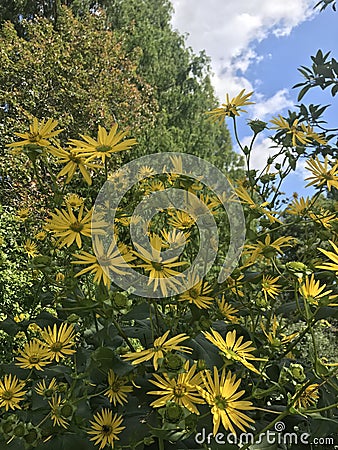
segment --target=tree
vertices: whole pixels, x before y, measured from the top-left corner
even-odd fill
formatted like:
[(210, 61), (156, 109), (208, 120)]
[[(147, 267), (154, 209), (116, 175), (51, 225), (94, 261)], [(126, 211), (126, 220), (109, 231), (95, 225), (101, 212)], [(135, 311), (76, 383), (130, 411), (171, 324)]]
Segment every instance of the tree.
[[(206, 158), (224, 170), (235, 173), (232, 169), (241, 165), (241, 160), (231, 149), (231, 141), (226, 125), (220, 128), (206, 121), (205, 111), (215, 107), (217, 102), (210, 80), (209, 58), (202, 52), (198, 55), (194, 54), (191, 48), (186, 47), (184, 37), (172, 29), (171, 20), (173, 9), (169, 0), (102, 0), (98, 1), (84, 0), (49, 0), (51, 1), (39, 0), (35, 2), (12, 0), (11, 8), (0, 8), (0, 21), (10, 18), (23, 37), (27, 29), (22, 24), (22, 17), (29, 19), (42, 16), (50, 20), (56, 31), (64, 30), (63, 21), (62, 5), (66, 5), (79, 17), (90, 13), (105, 18), (106, 26), (115, 33), (120, 33), (123, 44), (130, 59), (139, 61), (134, 71), (152, 87), (152, 98), (158, 105), (154, 120), (154, 126), (137, 133), (139, 144), (137, 154), (142, 154), (163, 151), (180, 151), (192, 153)], [(134, 122), (133, 128), (138, 128), (138, 124)]]

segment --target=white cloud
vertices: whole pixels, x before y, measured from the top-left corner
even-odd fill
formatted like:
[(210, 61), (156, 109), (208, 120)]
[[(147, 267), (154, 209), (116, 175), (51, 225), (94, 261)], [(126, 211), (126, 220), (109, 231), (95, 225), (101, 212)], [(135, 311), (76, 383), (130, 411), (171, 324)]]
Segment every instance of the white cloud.
[(270, 98), (265, 98), (261, 94), (257, 93), (255, 96), (256, 104), (252, 105), (249, 112), (251, 118), (257, 118), (263, 121), (268, 115), (268, 119), (272, 118), (271, 117), (271, 112), (280, 111), (288, 107), (292, 107), (294, 103), (289, 97), (289, 90), (285, 89), (280, 90)]
[[(255, 44), (272, 34), (279, 36), (287, 36), (293, 28), (314, 15), (313, 9), (313, 0), (180, 0), (172, 0), (175, 11), (173, 18), (173, 26), (183, 33), (188, 33), (187, 43), (197, 52), (204, 50), (211, 57), (214, 74), (212, 80), (218, 97), (222, 100), (226, 91), (232, 96), (236, 96), (241, 89), (253, 90), (253, 86), (244, 75), (250, 65), (261, 60), (263, 56), (257, 54), (254, 48)], [(269, 99), (264, 100), (270, 104), (269, 114), (274, 113), (280, 108), (290, 106), (286, 90), (281, 90)], [(267, 111), (262, 102), (256, 106), (256, 111), (266, 115)], [(258, 82), (255, 87), (259, 86), (259, 79)]]

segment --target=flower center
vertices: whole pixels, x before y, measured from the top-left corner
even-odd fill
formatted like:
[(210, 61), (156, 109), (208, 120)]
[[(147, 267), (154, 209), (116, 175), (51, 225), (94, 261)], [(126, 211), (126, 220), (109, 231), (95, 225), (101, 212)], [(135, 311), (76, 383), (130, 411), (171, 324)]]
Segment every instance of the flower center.
[(37, 142), (43, 137), (37, 132), (32, 132), (34, 133), (29, 133), (29, 140), (32, 142)]
[(97, 146), (96, 149), (97, 152), (105, 153), (110, 151), (112, 148), (111, 146), (105, 145), (100, 145), (102, 146)]
[(29, 362), (32, 364), (36, 364), (40, 362), (40, 357), (37, 355), (33, 355), (29, 357)]
[(179, 383), (176, 387), (175, 385), (174, 391), (174, 395), (177, 397), (183, 397), (185, 395), (186, 391), (186, 387), (180, 384)]
[(200, 293), (198, 289), (194, 288), (193, 288), (189, 290), (189, 294), (191, 298), (196, 299), (199, 297)]
[(227, 408), (228, 404), (227, 400), (223, 397), (221, 396), (217, 396), (215, 399), (215, 404), (217, 408), (224, 410)]
[(102, 426), (102, 433), (106, 435), (110, 435), (112, 431), (112, 429), (111, 425), (106, 425), (106, 424)]
[(62, 350), (63, 346), (64, 345), (60, 342), (58, 341), (54, 343), (53, 343), (50, 348), (52, 352), (55, 352), (56, 353)]
[(163, 264), (158, 262), (151, 262), (151, 263), (155, 270), (159, 272), (163, 271)]
[(2, 399), (5, 400), (9, 401), (10, 400), (13, 398), (13, 393), (9, 391), (6, 391), (2, 393), (1, 396)]
[(77, 232), (81, 232), (81, 231), (83, 228), (83, 224), (77, 221), (70, 224), (70, 229), (73, 231)]

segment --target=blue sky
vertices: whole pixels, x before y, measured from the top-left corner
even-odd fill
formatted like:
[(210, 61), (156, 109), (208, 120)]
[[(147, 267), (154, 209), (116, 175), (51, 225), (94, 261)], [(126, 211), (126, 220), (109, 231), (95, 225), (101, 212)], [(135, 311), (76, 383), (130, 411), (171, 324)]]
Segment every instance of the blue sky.
[[(331, 51), (331, 55), (338, 58), (338, 13), (334, 13), (330, 8), (321, 13), (313, 8), (316, 1), (310, 0), (208, 0), (173, 0), (175, 11), (172, 25), (182, 33), (187, 33), (187, 43), (197, 52), (204, 49), (211, 58), (214, 75), (213, 82), (218, 97), (223, 101), (226, 91), (235, 96), (244, 88), (255, 91), (253, 99), (257, 104), (247, 108), (248, 114), (239, 124), (239, 134), (244, 143), (248, 142), (250, 133), (246, 125), (246, 118), (258, 118), (267, 121), (278, 114), (286, 114), (297, 102), (298, 90), (291, 87), (303, 79), (297, 68), (302, 65), (311, 66), (310, 56), (315, 54), (319, 48), (326, 52)], [(311, 90), (301, 101), (306, 104), (314, 103), (331, 104), (325, 117), (331, 127), (337, 126), (338, 95), (333, 101), (328, 93), (317, 88)], [(253, 163), (256, 168), (261, 168), (273, 150), (268, 148), (270, 143), (266, 136), (261, 136), (253, 156)], [(284, 187), (285, 192), (290, 196), (295, 191), (304, 194), (304, 164), (289, 179)]]

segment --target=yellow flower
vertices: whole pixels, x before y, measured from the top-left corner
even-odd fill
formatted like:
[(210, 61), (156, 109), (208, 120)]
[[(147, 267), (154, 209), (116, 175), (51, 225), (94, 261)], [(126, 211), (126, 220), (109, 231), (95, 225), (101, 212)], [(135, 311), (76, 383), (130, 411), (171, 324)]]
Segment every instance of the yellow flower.
[[(311, 406), (315, 405), (319, 397), (318, 388), (319, 390), (319, 384), (315, 383), (308, 386), (296, 400), (295, 399), (294, 406), (296, 408), (303, 408), (305, 409)], [(303, 386), (298, 386), (298, 388), (296, 388), (296, 395), (302, 387)]]
[(212, 292), (212, 289), (208, 282), (201, 280), (198, 275), (193, 273), (189, 273), (187, 282), (187, 286), (192, 286), (188, 290), (179, 295), (178, 301), (187, 301), (201, 309), (207, 309), (213, 302), (214, 298), (208, 295)]
[(83, 213), (84, 205), (81, 206), (77, 215), (75, 215), (69, 204), (67, 204), (67, 211), (63, 209), (61, 210), (55, 209), (56, 213), (51, 213), (51, 218), (47, 220), (47, 224), (45, 228), (53, 233), (56, 237), (60, 238), (60, 247), (72, 245), (75, 241), (79, 249), (82, 245), (81, 235), (91, 237), (91, 233), (100, 234), (104, 234), (104, 229), (100, 229), (106, 225), (104, 221), (93, 223), (92, 220), (92, 210), (88, 211), (83, 218)]
[(59, 272), (55, 275), (55, 278), (56, 282), (61, 283), (63, 280), (64, 282), (65, 276), (63, 273)]
[(121, 426), (123, 420), (121, 416), (113, 415), (111, 410), (104, 408), (98, 413), (93, 416), (94, 421), (90, 421), (91, 425), (91, 430), (87, 433), (94, 436), (89, 440), (96, 441), (95, 445), (100, 445), (99, 450), (103, 449), (107, 444), (112, 448), (114, 448), (114, 441), (119, 440), (118, 434), (126, 427)]
[(277, 214), (276, 213), (265, 208), (265, 206), (267, 206), (270, 204), (267, 202), (263, 202), (262, 204), (258, 205), (256, 204), (247, 191), (244, 187), (245, 186), (239, 186), (241, 187), (235, 189), (235, 191), (238, 196), (241, 199), (241, 203), (248, 205), (250, 209), (254, 211), (259, 215), (266, 215), (271, 223), (276, 223), (274, 222), (282, 223), (279, 219), (275, 218), (273, 214)]
[(151, 167), (146, 165), (141, 167), (140, 168), (138, 172), (138, 176), (139, 180), (141, 180), (145, 178), (149, 178), (155, 175), (155, 170)]
[(314, 133), (313, 127), (309, 125), (305, 125), (303, 122), (301, 125), (301, 127), (305, 134), (306, 132), (307, 137), (315, 141), (320, 144), (325, 145), (327, 142), (324, 137), (315, 132)]
[(10, 409), (21, 409), (19, 404), (22, 400), (27, 391), (22, 391), (26, 384), (22, 381), (19, 381), (15, 374), (12, 378), (12, 374), (8, 374), (10, 375), (5, 375), (3, 380), (0, 380), (0, 407), (5, 407), (6, 412)]
[(326, 262), (321, 265), (315, 267), (320, 268), (326, 270), (332, 270), (336, 272), (337, 275), (338, 271), (338, 248), (334, 242), (330, 240), (329, 239), (330, 244), (331, 244), (335, 251), (335, 253), (319, 248), (319, 250), (327, 256), (332, 262)]
[(172, 248), (177, 248), (182, 246), (189, 242), (190, 232), (177, 231), (177, 229), (175, 229), (170, 231), (162, 230), (161, 231), (162, 236), (165, 241), (165, 245), (167, 245), (167, 244)]
[(230, 276), (227, 278), (226, 283), (228, 287), (232, 293), (239, 296), (240, 297), (244, 297), (244, 292), (239, 288), (243, 287), (243, 284), (239, 282), (244, 278), (244, 275), (242, 273), (239, 277), (235, 278), (234, 278)]
[(80, 170), (81, 174), (88, 185), (92, 185), (92, 180), (89, 171), (86, 169), (96, 169), (100, 167), (100, 166), (90, 163), (86, 163), (85, 159), (76, 154), (76, 152), (72, 149), (65, 150), (60, 147), (56, 148), (54, 147), (48, 150), (50, 153), (57, 158), (56, 163), (59, 164), (65, 164), (65, 165), (58, 174), (57, 178), (67, 175), (66, 184), (68, 184), (72, 179), (76, 171)]
[(26, 252), (28, 256), (33, 258), (34, 257), (37, 255), (38, 255), (38, 249), (37, 244), (33, 242), (29, 239), (27, 239), (23, 247), (24, 251)]
[(198, 415), (200, 414), (195, 404), (205, 404), (204, 400), (201, 399), (196, 387), (202, 383), (201, 373), (196, 373), (196, 364), (193, 364), (189, 369), (189, 361), (186, 362), (184, 366), (185, 372), (177, 374), (177, 378), (169, 378), (166, 373), (162, 377), (156, 374), (154, 376), (156, 380), (151, 380), (149, 381), (162, 390), (150, 391), (146, 394), (161, 396), (161, 398), (154, 401), (149, 405), (155, 408), (165, 406), (167, 402), (172, 401), (181, 406), (186, 408), (191, 412)]
[(319, 280), (315, 281), (313, 273), (310, 278), (306, 276), (299, 289), (299, 291), (303, 298), (311, 304), (318, 305), (318, 301), (322, 298), (328, 296), (330, 300), (338, 297), (336, 295), (328, 295), (332, 293), (332, 289), (324, 291), (326, 284), (321, 285)]
[(288, 134), (291, 135), (292, 143), (294, 147), (298, 145), (305, 145), (312, 140), (310, 138), (306, 133), (303, 128), (298, 125), (299, 119), (295, 119), (290, 126), (288, 121), (280, 115), (274, 118), (270, 122), (276, 126), (270, 128), (272, 129), (276, 129), (284, 131)]
[(109, 387), (104, 393), (114, 405), (115, 406), (118, 404), (122, 405), (127, 402), (127, 393), (131, 393), (133, 389), (132, 386), (126, 384), (127, 382), (126, 378), (117, 376), (113, 371), (114, 370), (109, 369), (108, 376), (108, 383)]
[(325, 156), (324, 163), (320, 162), (317, 156), (313, 157), (307, 163), (307, 168), (313, 175), (304, 179), (307, 180), (313, 180), (305, 186), (307, 187), (313, 185), (317, 187), (321, 187), (326, 184), (330, 192), (332, 187), (338, 188), (338, 162), (331, 167), (329, 167), (329, 161), (327, 156)]
[(47, 398), (53, 396), (58, 390), (58, 385), (55, 377), (54, 379), (54, 376), (47, 387), (45, 379), (39, 382), (38, 382), (34, 390), (38, 393), (37, 394)]
[(22, 368), (27, 369), (32, 369), (34, 368), (38, 370), (43, 370), (43, 366), (51, 363), (49, 353), (45, 346), (36, 340), (32, 341), (24, 345), (24, 350), (19, 350), (20, 356), (15, 357), (17, 361), (16, 365), (18, 365)]
[(52, 400), (48, 402), (51, 409), (51, 418), (53, 422), (53, 426), (57, 425), (63, 427), (63, 428), (67, 428), (69, 424), (66, 418), (62, 414), (62, 409), (66, 402), (59, 395), (53, 395), (51, 399)]
[(45, 239), (46, 235), (46, 232), (42, 231), (38, 232), (34, 237), (36, 239), (41, 241)]
[(232, 375), (230, 371), (226, 373), (224, 367), (220, 376), (219, 375), (216, 367), (214, 365), (214, 376), (212, 377), (208, 370), (204, 379), (204, 388), (196, 387), (207, 403), (211, 408), (211, 412), (213, 416), (213, 433), (215, 436), (221, 423), (225, 429), (230, 431), (231, 433), (236, 434), (235, 426), (245, 432), (250, 423), (254, 423), (254, 420), (241, 412), (255, 409), (250, 401), (238, 400), (246, 392), (243, 390), (237, 392), (241, 382), (241, 378), (236, 381), (236, 376)]
[(178, 210), (174, 210), (176, 211), (168, 211), (168, 212), (171, 217), (172, 218), (169, 218), (167, 223), (180, 230), (187, 230), (191, 228), (195, 223), (195, 219), (189, 214), (184, 211)]
[(68, 194), (65, 199), (65, 205), (69, 205), (72, 208), (78, 209), (79, 208), (84, 204), (84, 199), (78, 195), (76, 194)]
[(18, 218), (16, 218), (20, 221), (24, 221), (27, 220), (30, 215), (31, 210), (29, 209), (31, 208), (22, 208), (17, 211), (17, 214)]
[(251, 345), (253, 341), (248, 341), (243, 343), (243, 336), (240, 336), (236, 342), (236, 330), (230, 331), (226, 334), (225, 341), (219, 332), (211, 329), (211, 333), (207, 332), (203, 332), (204, 336), (218, 348), (228, 360), (237, 361), (241, 363), (250, 370), (260, 375), (260, 373), (248, 360), (266, 361), (265, 359), (259, 358), (254, 357), (250, 352), (251, 352), (257, 349)]
[(145, 195), (149, 195), (153, 192), (159, 191), (163, 191), (165, 188), (165, 187), (162, 181), (159, 180), (159, 181), (154, 180), (147, 184), (147, 185), (144, 190)]
[(23, 133), (13, 133), (24, 140), (5, 145), (11, 147), (22, 147), (28, 145), (35, 145), (43, 147), (47, 147), (51, 145), (49, 139), (56, 136), (64, 130), (51, 131), (58, 125), (58, 121), (51, 119), (46, 120), (48, 121), (42, 120), (40, 124), (38, 120), (35, 116), (32, 122), (29, 127), (29, 132)]
[(229, 321), (233, 323), (238, 323), (239, 319), (235, 315), (239, 310), (233, 307), (227, 302), (226, 301), (224, 295), (223, 295), (221, 300), (217, 300), (217, 304), (220, 311), (223, 316)]
[(268, 334), (265, 326), (262, 321), (261, 323), (261, 327), (263, 332), (267, 338), (270, 344), (275, 347), (286, 344), (292, 340), (299, 334), (298, 332), (292, 333), (293, 334), (287, 336), (284, 334), (280, 333), (281, 339), (277, 336), (277, 334), (279, 326), (276, 315), (274, 315), (272, 319), (272, 325), (271, 330)]
[(272, 276), (268, 275), (263, 275), (262, 284), (262, 290), (267, 301), (268, 296), (275, 298), (275, 296), (279, 294), (281, 285), (276, 284), (276, 283), (279, 279), (279, 277), (278, 276), (274, 278)]
[(274, 257), (277, 253), (283, 255), (282, 248), (292, 246), (293, 242), (295, 242), (295, 238), (289, 236), (277, 238), (275, 241), (271, 242), (271, 237), (268, 233), (265, 238), (264, 242), (259, 240), (258, 240), (256, 244), (249, 244), (245, 245), (245, 250), (242, 255), (252, 254), (247, 262), (249, 264), (255, 263), (258, 258), (264, 257), (270, 259)]
[(54, 358), (57, 362), (64, 357), (75, 353), (75, 351), (72, 347), (74, 346), (75, 333), (73, 325), (62, 323), (59, 328), (54, 323), (53, 329), (49, 326), (41, 331), (41, 336), (43, 339), (48, 351), (48, 355), (52, 361)]
[(122, 141), (127, 134), (127, 132), (117, 132), (118, 124), (115, 124), (108, 133), (106, 129), (100, 126), (98, 128), (97, 140), (95, 140), (89, 136), (85, 135), (80, 135), (83, 141), (70, 139), (70, 143), (75, 146), (74, 151), (80, 154), (79, 156), (86, 158), (86, 163), (96, 158), (100, 158), (104, 164), (107, 158), (111, 158), (111, 154), (129, 149), (138, 142), (134, 139), (129, 139)]
[(161, 256), (161, 251), (163, 244), (161, 238), (155, 233), (150, 236), (151, 253), (136, 243), (134, 244), (138, 251), (133, 252), (136, 256), (144, 261), (144, 264), (137, 265), (136, 267), (143, 268), (149, 273), (149, 278), (148, 285), (154, 282), (154, 292), (159, 285), (163, 295), (167, 297), (168, 293), (167, 287), (171, 285), (174, 289), (174, 284), (180, 284), (178, 278), (182, 276), (180, 273), (172, 268), (188, 264), (185, 262), (177, 262), (178, 256), (164, 260)]
[(122, 226), (129, 226), (132, 224), (136, 225), (143, 219), (138, 215), (135, 215), (131, 216), (122, 216), (116, 219), (115, 218), (115, 222), (121, 223)]
[(302, 215), (306, 213), (311, 203), (311, 201), (309, 197), (304, 198), (300, 196), (299, 200), (298, 198), (294, 198), (294, 199), (291, 204), (290, 204), (286, 210), (287, 213), (294, 215)]
[(251, 96), (254, 92), (250, 92), (244, 95), (245, 89), (243, 89), (238, 95), (230, 100), (229, 96), (230, 95), (226, 94), (226, 103), (222, 103), (221, 107), (216, 108), (206, 113), (210, 115), (210, 120), (215, 121), (219, 121), (221, 124), (226, 117), (231, 117), (240, 116), (240, 112), (248, 112), (240, 107), (255, 103), (248, 101)]
[(95, 249), (98, 256), (93, 255), (83, 250), (80, 254), (72, 254), (79, 259), (70, 263), (75, 264), (89, 264), (89, 266), (79, 272), (75, 276), (77, 277), (89, 272), (94, 274), (94, 282), (99, 284), (102, 280), (107, 287), (110, 287), (110, 271), (122, 275), (126, 274), (125, 268), (126, 269), (130, 267), (128, 263), (136, 258), (127, 250), (126, 252), (122, 252), (123, 249), (116, 246), (114, 241), (112, 242), (107, 251), (105, 251), (102, 241), (101, 242), (98, 237), (94, 239)]
[(167, 340), (170, 330), (168, 330), (160, 337), (155, 340), (152, 348), (134, 352), (132, 352), (122, 355), (122, 357), (132, 362), (133, 365), (139, 364), (143, 362), (149, 361), (153, 358), (153, 364), (156, 371), (158, 368), (158, 360), (164, 357), (165, 353), (173, 351), (178, 351), (187, 353), (191, 353), (192, 350), (188, 347), (178, 345), (182, 342), (188, 339), (190, 337), (183, 333), (175, 336)]
[(19, 323), (23, 321), (24, 320), (29, 318), (29, 314), (25, 313), (20, 313), (19, 315), (15, 315), (14, 317), (14, 321), (17, 323)]
[(333, 225), (337, 222), (336, 213), (332, 213), (331, 211), (327, 210), (321, 210), (319, 213), (309, 212), (309, 217), (316, 223), (322, 226), (327, 229), (331, 229)]

